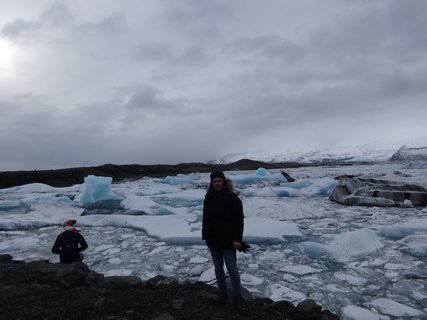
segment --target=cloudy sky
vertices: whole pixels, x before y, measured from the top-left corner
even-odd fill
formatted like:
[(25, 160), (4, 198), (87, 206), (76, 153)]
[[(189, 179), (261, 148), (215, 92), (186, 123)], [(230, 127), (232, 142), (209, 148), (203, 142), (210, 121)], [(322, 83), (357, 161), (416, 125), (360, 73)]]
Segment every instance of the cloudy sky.
[(227, 154), (254, 151), (276, 153), (378, 145), (399, 148), (401, 144), (417, 147), (427, 144), (427, 34), (427, 0), (375, 0), (297, 0), (144, 0), (69, 0), (14, 0), (0, 3), (0, 170), (42, 169), (104, 164), (204, 162)]

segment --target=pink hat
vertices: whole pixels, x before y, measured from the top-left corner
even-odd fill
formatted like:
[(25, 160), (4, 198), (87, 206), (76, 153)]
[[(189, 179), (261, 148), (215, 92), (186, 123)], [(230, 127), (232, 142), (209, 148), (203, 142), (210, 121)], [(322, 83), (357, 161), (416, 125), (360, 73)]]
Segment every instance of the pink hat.
[(71, 219), (66, 221), (65, 221), (63, 225), (64, 227), (67, 226), (73, 226), (75, 225), (77, 221), (75, 219)]

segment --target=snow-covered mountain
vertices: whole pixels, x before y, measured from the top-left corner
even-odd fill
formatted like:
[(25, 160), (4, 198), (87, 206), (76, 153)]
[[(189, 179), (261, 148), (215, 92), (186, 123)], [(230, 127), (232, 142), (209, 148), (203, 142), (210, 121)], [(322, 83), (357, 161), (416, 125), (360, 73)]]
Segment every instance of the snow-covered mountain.
[(272, 163), (283, 162), (312, 163), (320, 163), (325, 164), (335, 162), (369, 162), (394, 161), (427, 161), (427, 147), (409, 147), (402, 145), (399, 150), (388, 148), (374, 148), (366, 146), (342, 149), (338, 150), (313, 150), (306, 152), (269, 153), (263, 152), (253, 152), (229, 154), (209, 162), (215, 164), (225, 164), (237, 161), (241, 159), (248, 159)]
[(238, 153), (226, 155), (210, 162), (214, 164), (222, 164), (231, 163), (243, 159), (248, 159), (274, 163), (279, 162), (317, 163), (344, 162), (367, 162), (388, 161), (392, 155), (396, 152), (396, 149), (373, 149), (366, 147), (347, 148), (346, 150), (313, 150), (306, 152), (271, 153), (259, 152)]
[(392, 161), (427, 161), (427, 147), (414, 148), (408, 147), (404, 145), (395, 153), (394, 153), (390, 159)]

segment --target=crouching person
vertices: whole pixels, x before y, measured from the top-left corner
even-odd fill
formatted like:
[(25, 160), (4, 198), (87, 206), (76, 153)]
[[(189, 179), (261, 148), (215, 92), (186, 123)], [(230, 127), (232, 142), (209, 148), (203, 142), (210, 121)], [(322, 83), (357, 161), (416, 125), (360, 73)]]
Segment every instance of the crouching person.
[(88, 246), (84, 238), (74, 226), (76, 224), (76, 220), (72, 219), (65, 222), (64, 227), (60, 234), (58, 235), (54, 244), (51, 250), (54, 254), (60, 254), (60, 262), (63, 263), (81, 262), (84, 256), (81, 252), (87, 249)]

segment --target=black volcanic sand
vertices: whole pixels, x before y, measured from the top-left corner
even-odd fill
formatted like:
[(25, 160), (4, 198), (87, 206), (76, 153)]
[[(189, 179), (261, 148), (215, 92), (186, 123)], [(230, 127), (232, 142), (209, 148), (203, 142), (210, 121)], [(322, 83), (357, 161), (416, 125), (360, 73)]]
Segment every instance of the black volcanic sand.
[(330, 312), (323, 309), (312, 300), (306, 300), (295, 307), (292, 303), (284, 301), (274, 302), (269, 299), (255, 299), (245, 296), (246, 302), (236, 308), (231, 301), (219, 306), (215, 301), (217, 289), (204, 283), (178, 283), (175, 279), (159, 276), (144, 282), (137, 277), (106, 277), (92, 271), (83, 263), (61, 264), (52, 264), (46, 261), (25, 262), (12, 260), (12, 256), (4, 255), (0, 257), (0, 319), (63, 319), (147, 319), (164, 320), (187, 319), (270, 319), (307, 320), (312, 319), (335, 320), (340, 318)]

